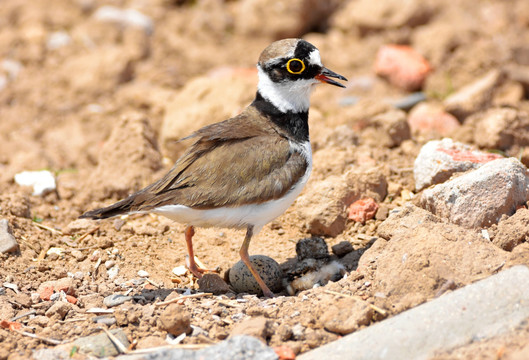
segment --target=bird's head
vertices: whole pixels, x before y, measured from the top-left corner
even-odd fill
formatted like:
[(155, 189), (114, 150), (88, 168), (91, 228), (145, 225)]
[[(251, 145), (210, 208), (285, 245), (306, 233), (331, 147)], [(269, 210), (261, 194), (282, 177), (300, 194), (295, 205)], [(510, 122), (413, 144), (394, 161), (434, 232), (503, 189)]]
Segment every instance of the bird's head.
[(333, 79), (347, 80), (346, 78), (324, 67), (322, 63), (318, 49), (307, 41), (300, 39), (283, 39), (275, 42), (268, 46), (261, 54), (257, 65), (259, 78), (258, 90), (262, 96), (283, 112), (308, 112), (310, 101), (310, 96), (315, 84), (325, 83), (341, 87), (346, 87)]

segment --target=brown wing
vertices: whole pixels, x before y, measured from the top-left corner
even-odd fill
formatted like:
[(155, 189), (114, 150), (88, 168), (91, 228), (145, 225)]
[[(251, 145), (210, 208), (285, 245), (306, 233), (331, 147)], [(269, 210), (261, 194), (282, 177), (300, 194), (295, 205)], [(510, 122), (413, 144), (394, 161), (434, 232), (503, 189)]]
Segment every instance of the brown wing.
[(288, 140), (266, 125), (266, 120), (248, 116), (244, 113), (238, 117), (200, 129), (190, 137), (198, 139), (177, 162), (170, 172), (157, 182), (111, 206), (86, 213), (82, 217), (103, 218), (135, 211), (148, 211), (164, 205), (179, 204), (191, 207), (204, 209), (225, 206), (233, 206), (251, 203), (258, 203), (273, 199), (278, 199), (291, 189), (305, 173), (308, 161), (299, 153), (291, 150)]

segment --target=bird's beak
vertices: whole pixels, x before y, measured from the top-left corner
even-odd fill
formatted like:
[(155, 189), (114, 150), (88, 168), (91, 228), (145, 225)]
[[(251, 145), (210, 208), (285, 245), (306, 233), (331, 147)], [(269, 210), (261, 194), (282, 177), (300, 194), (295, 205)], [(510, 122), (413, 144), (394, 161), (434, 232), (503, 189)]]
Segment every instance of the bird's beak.
[(347, 81), (347, 79), (343, 76), (336, 73), (324, 67), (321, 72), (317, 75), (314, 78), (321, 82), (329, 84), (344, 88), (346, 87), (342, 84), (330, 78), (338, 78), (336, 79)]

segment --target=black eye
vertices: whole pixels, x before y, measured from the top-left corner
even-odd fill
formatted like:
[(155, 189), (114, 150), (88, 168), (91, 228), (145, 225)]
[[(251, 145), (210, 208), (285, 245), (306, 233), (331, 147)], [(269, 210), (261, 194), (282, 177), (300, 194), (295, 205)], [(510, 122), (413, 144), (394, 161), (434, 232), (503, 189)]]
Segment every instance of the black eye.
[(299, 59), (295, 58), (288, 60), (286, 67), (287, 67), (287, 71), (293, 74), (298, 74), (302, 73), (305, 69), (305, 65), (303, 61)]

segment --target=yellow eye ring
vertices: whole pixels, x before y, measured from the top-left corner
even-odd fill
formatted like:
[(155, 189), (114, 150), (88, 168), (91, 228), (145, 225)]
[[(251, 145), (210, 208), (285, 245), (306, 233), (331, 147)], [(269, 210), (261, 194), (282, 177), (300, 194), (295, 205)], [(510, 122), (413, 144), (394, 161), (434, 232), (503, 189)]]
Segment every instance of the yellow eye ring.
[[(291, 59), (287, 62), (286, 67), (288, 72), (294, 74), (300, 74), (304, 71), (306, 67), (303, 61), (297, 58), (292, 58), (294, 59)], [(295, 62), (293, 61), (301, 63), (302, 68), (298, 71), (292, 71), (290, 67), (292, 62)]]

